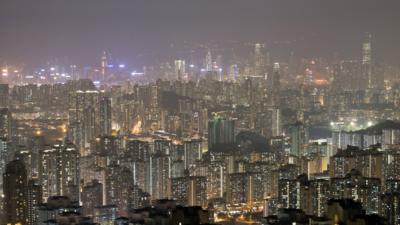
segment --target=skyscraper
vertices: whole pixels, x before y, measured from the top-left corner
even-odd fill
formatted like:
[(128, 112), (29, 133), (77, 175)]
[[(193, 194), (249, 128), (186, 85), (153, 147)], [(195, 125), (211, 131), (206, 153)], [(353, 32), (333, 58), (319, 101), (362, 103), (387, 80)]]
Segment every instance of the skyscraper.
[(102, 136), (111, 135), (112, 127), (112, 116), (111, 101), (109, 97), (105, 97), (105, 96), (100, 99), (100, 107), (99, 111), (100, 115), (100, 133)]
[(235, 127), (235, 121), (231, 119), (227, 119), (220, 116), (216, 116), (211, 120), (209, 121), (208, 130), (208, 146), (209, 150), (214, 151), (222, 151), (227, 149), (225, 148), (233, 148), (235, 143), (235, 135), (234, 131)]
[(27, 185), (27, 213), (28, 225), (36, 225), (38, 221), (38, 208), (40, 203), (42, 202), (41, 187), (37, 182), (36, 180), (29, 180)]
[(87, 185), (83, 187), (82, 193), (82, 197), (83, 211), (85, 216), (89, 216), (93, 217), (94, 215), (94, 208), (103, 205), (103, 184), (99, 183), (99, 181), (97, 180), (91, 180), (93, 181), (87, 184)]
[(0, 84), (0, 108), (8, 108), (9, 98), (8, 100), (9, 96), (9, 88), (8, 84)]
[(12, 117), (11, 113), (8, 108), (0, 108), (0, 137), (2, 137), (6, 138), (10, 140), (11, 136), (12, 129), (11, 128), (12, 121)]
[(205, 70), (208, 72), (213, 70), (212, 61), (212, 56), (210, 51), (208, 51), (206, 55), (205, 62)]
[(175, 75), (177, 80), (181, 80), (186, 76), (185, 73), (185, 61), (183, 60), (175, 60)]
[(4, 194), (3, 193), (3, 176), (1, 176), (5, 173), (6, 167), (8, 160), (8, 154), (9, 144), (8, 140), (4, 139), (5, 138), (0, 138), (0, 195)]
[(291, 148), (290, 152), (292, 155), (300, 157), (304, 155), (305, 144), (307, 144), (308, 140), (308, 130), (302, 123), (298, 122), (291, 126), (289, 130), (290, 134), (291, 142)]
[(367, 83), (366, 87), (370, 89), (373, 88), (372, 68), (372, 55), (371, 42), (372, 36), (370, 33), (366, 33), (362, 48), (362, 64), (364, 79), (366, 79)]
[(265, 71), (265, 57), (263, 52), (265, 47), (265, 45), (264, 44), (256, 43), (254, 46), (254, 75), (259, 76), (263, 76)]
[(78, 200), (79, 195), (79, 153), (75, 145), (68, 143), (60, 143), (53, 146), (47, 146), (40, 154), (40, 159), (41, 165), (39, 168), (39, 179), (42, 186), (43, 193), (42, 196), (45, 202), (49, 196), (63, 195), (70, 197), (71, 200)]

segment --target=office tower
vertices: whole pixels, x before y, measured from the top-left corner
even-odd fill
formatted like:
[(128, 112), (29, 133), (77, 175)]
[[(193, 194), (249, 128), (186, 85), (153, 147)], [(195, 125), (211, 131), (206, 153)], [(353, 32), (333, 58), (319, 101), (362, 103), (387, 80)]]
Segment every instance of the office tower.
[(185, 78), (186, 78), (185, 65), (185, 61), (183, 60), (175, 60), (174, 65), (175, 63), (175, 76), (177, 80), (181, 80)]
[(208, 122), (208, 147), (210, 151), (221, 151), (228, 150), (234, 148), (235, 140), (235, 121), (231, 119), (224, 118), (220, 116), (214, 116), (214, 118)]
[(0, 108), (8, 108), (9, 106), (9, 88), (8, 84), (0, 84)]
[(273, 137), (276, 137), (282, 135), (282, 125), (281, 112), (280, 108), (275, 107), (275, 108), (270, 109), (272, 116), (272, 125), (271, 132)]
[(305, 146), (308, 142), (308, 131), (304, 124), (297, 122), (297, 123), (290, 126), (289, 130), (291, 143), (291, 147), (290, 152), (292, 155), (300, 157), (304, 155)]
[(11, 113), (8, 108), (0, 108), (0, 137), (8, 138), (10, 141), (12, 133), (12, 117)]
[(3, 225), (12, 224), (27, 224), (27, 174), (24, 163), (19, 160), (14, 160), (7, 164), (5, 172), (3, 175), (4, 210), (4, 217), (2, 223)]
[(109, 135), (111, 135), (112, 129), (112, 114), (111, 101), (109, 97), (102, 97), (100, 100), (99, 104), (100, 110), (99, 108), (100, 118), (100, 135), (104, 136)]
[(99, 183), (99, 181), (97, 180), (92, 180), (92, 181), (84, 186), (82, 190), (81, 196), (82, 200), (83, 212), (85, 216), (93, 217), (94, 215), (94, 208), (103, 205), (103, 184)]
[(104, 50), (102, 57), (101, 58), (101, 69), (102, 81), (105, 81), (106, 79), (108, 63), (107, 58), (107, 54)]
[(264, 44), (256, 43), (254, 46), (254, 75), (259, 76), (263, 76), (265, 72), (265, 55), (264, 57), (265, 46)]
[(37, 180), (32, 180), (32, 179), (28, 181), (27, 188), (27, 213), (28, 225), (36, 225), (38, 221), (38, 216), (39, 218), (38, 211), (39, 205), (42, 201), (42, 192), (41, 187), (38, 183)]
[(208, 71), (213, 71), (212, 58), (211, 52), (208, 49), (208, 51), (205, 58), (205, 71), (210, 72)]
[(372, 68), (372, 57), (371, 42), (372, 36), (370, 33), (366, 33), (364, 41), (362, 47), (362, 71), (364, 78), (367, 82), (366, 84), (366, 88), (370, 89), (373, 88), (374, 83), (373, 85)]
[(267, 89), (268, 89), (271, 96), (271, 104), (274, 106), (279, 106), (280, 104), (280, 94), (281, 88), (280, 79), (280, 64), (276, 62), (275, 62), (273, 66), (272, 74), (270, 76), (269, 75), (267, 80), (268, 82)]

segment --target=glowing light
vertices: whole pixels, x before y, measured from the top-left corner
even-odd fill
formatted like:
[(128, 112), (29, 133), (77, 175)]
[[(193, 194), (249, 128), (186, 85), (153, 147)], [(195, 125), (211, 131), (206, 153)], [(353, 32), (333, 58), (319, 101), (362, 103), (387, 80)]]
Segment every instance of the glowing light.
[(351, 126), (354, 126), (355, 124), (352, 120), (350, 123)]
[(190, 68), (194, 68), (196, 66), (192, 64), (189, 65)]
[(133, 76), (139, 75), (143, 75), (145, 73), (142, 73), (134, 71), (130, 74)]
[(56, 68), (52, 67), (51, 66), (50, 71), (55, 71), (55, 69)]
[(373, 122), (372, 121), (368, 121), (367, 124), (368, 128), (369, 127), (373, 125)]
[(124, 64), (120, 64), (119, 67), (120, 68), (125, 68), (125, 65)]
[(131, 133), (134, 134), (140, 134), (142, 131), (142, 124), (141, 120), (138, 120), (135, 125), (134, 125), (132, 130)]

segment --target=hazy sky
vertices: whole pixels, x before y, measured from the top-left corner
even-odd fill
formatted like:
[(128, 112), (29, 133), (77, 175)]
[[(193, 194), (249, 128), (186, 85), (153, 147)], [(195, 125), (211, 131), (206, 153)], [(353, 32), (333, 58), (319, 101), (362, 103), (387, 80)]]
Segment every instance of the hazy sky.
[(142, 52), (153, 51), (165, 51), (169, 43), (178, 43), (185, 40), (205, 41), (211, 39), (222, 40), (229, 39), (249, 41), (304, 40), (301, 44), (301, 53), (330, 54), (337, 51), (346, 56), (354, 57), (358, 54), (363, 33), (369, 30), (374, 36), (374, 50), (383, 60), (400, 63), (400, 0), (247, 0), (88, 0), (0, 0), (0, 59), (15, 60), (33, 63), (57, 57), (67, 57), (73, 61), (91, 63), (105, 49), (123, 58), (128, 58)]

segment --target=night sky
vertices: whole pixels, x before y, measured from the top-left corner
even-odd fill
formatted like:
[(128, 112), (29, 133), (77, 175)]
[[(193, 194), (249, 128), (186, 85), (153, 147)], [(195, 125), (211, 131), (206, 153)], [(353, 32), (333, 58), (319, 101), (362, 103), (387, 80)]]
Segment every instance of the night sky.
[(167, 52), (171, 43), (179, 44), (185, 41), (234, 40), (271, 43), (275, 41), (296, 41), (296, 49), (299, 55), (310, 56), (327, 56), (336, 52), (344, 58), (359, 56), (363, 34), (367, 31), (373, 33), (375, 53), (380, 60), (400, 65), (400, 0), (274, 0), (162, 0), (156, 1), (148, 0), (0, 0), (0, 61), (38, 63), (57, 57), (67, 57), (71, 62), (86, 63), (94, 63), (104, 49), (124, 59), (134, 59), (137, 54), (152, 52)]

